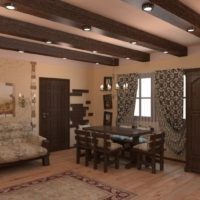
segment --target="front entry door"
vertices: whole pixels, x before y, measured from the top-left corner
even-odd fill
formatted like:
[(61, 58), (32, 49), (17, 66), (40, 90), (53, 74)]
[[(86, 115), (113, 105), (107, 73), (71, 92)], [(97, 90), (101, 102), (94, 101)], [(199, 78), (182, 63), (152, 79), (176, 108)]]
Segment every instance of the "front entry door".
[(186, 74), (187, 81), (187, 85), (186, 89), (187, 95), (186, 97), (187, 101), (187, 118), (186, 116), (187, 122), (187, 153), (186, 170), (200, 173), (200, 69), (192, 69), (194, 70), (189, 70)]
[(40, 135), (46, 137), (50, 142), (50, 151), (54, 151), (63, 150), (69, 148), (69, 80), (63, 79), (43, 78), (39, 78), (39, 94), (40, 98), (39, 103), (39, 122)]

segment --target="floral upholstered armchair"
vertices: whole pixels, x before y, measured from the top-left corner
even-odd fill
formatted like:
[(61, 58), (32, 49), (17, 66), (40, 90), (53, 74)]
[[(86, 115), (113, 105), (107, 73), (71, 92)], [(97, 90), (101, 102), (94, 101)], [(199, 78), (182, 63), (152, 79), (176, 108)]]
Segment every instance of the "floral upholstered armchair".
[(48, 143), (46, 139), (38, 135), (32, 133), (32, 127), (26, 123), (0, 123), (0, 166), (8, 165), (8, 164), (16, 162), (20, 162), (25, 160), (29, 160), (42, 159), (43, 163), (43, 165), (49, 165), (49, 158)]

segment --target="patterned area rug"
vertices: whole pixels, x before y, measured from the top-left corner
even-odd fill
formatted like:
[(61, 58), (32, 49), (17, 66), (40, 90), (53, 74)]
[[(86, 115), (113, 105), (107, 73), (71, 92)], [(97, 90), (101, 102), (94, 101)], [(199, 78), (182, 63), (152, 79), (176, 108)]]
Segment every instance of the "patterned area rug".
[(0, 189), (0, 200), (23, 200), (21, 199), (28, 200), (132, 200), (137, 195), (117, 188), (115, 188), (100, 182), (78, 174), (70, 171), (69, 172), (65, 172), (48, 177), (42, 178), (32, 181), (6, 188)]

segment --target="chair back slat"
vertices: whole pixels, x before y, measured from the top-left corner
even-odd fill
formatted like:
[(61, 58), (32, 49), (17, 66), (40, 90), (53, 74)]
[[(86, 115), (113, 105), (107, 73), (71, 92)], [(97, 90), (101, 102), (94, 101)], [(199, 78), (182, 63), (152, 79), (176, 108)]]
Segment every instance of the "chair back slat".
[(96, 132), (92, 132), (92, 138), (93, 136), (92, 141), (93, 141), (94, 149), (96, 148), (101, 149), (106, 152), (107, 151), (109, 151), (109, 147), (111, 146), (111, 139), (109, 134)]
[(91, 135), (90, 137), (90, 132), (83, 130), (77, 130), (79, 129), (75, 130), (76, 137), (75, 135), (76, 143), (76, 145), (79, 146), (83, 147), (88, 148), (91, 146), (92, 140)]
[[(159, 162), (160, 166), (160, 170), (164, 170), (164, 146), (165, 134), (166, 133), (162, 132), (158, 134), (153, 133), (155, 134), (150, 135), (150, 139), (147, 143), (141, 144), (135, 147), (137, 154), (137, 165), (138, 169), (141, 169), (142, 163), (145, 163), (145, 165), (150, 164), (152, 168), (152, 173), (156, 173), (156, 163)], [(145, 155), (148, 159), (143, 159), (143, 155)]]
[(163, 151), (164, 149), (164, 141), (165, 135), (163, 131), (162, 133), (158, 134), (152, 134), (150, 137), (150, 141), (149, 143), (150, 151), (156, 152), (155, 153), (159, 151)]

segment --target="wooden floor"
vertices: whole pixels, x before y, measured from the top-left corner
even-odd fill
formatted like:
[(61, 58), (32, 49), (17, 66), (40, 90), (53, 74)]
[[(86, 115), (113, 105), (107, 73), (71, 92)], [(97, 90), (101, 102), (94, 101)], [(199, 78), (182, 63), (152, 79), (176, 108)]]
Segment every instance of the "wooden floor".
[(52, 153), (50, 158), (51, 162), (51, 166), (45, 167), (41, 166), (41, 161), (35, 161), (25, 164), (25, 165), (9, 167), (0, 169), (0, 188), (1, 188), (17, 184), (36, 179), (37, 178), (46, 176), (54, 174), (68, 170), (72, 170), (81, 174), (120, 188), (136, 193), (138, 195), (133, 200), (200, 200), (200, 175), (191, 173), (184, 173), (184, 164), (170, 161), (165, 161), (165, 168), (164, 172), (158, 171), (157, 175), (151, 174), (150, 169), (142, 170), (140, 171), (134, 168), (130, 169), (125, 169), (123, 164), (118, 171), (112, 167), (109, 169), (108, 173), (103, 173), (103, 169), (93, 170), (92, 166), (86, 167), (82, 164), (79, 165), (75, 164), (75, 149), (74, 149)]

